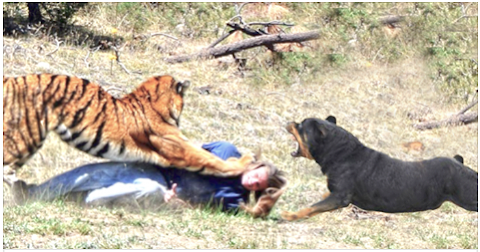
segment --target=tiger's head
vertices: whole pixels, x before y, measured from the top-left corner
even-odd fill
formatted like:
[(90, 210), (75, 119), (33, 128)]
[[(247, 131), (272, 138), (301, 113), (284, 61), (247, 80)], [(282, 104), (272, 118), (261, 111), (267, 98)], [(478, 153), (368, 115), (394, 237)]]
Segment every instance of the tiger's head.
[(172, 76), (166, 75), (161, 76), (156, 76), (150, 78), (139, 86), (135, 91), (130, 94), (133, 98), (143, 101), (148, 101), (150, 108), (156, 113), (152, 116), (156, 118), (160, 117), (160, 119), (169, 124), (174, 126), (179, 127), (179, 122), (184, 103), (183, 99), (184, 93), (191, 83), (187, 80), (182, 82), (177, 82)]

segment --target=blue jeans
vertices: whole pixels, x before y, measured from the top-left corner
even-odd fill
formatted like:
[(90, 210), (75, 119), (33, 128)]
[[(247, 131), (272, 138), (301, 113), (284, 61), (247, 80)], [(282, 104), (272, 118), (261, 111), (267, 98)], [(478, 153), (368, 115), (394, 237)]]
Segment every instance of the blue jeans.
[(84, 201), (89, 205), (108, 205), (116, 203), (125, 203), (129, 201), (134, 204), (139, 203), (137, 201), (147, 199), (155, 201), (157, 203), (163, 203), (163, 196), (168, 188), (167, 182), (157, 166), (143, 163), (108, 162), (106, 163), (98, 163), (82, 166), (54, 177), (47, 181), (39, 185), (30, 185), (28, 188), (28, 194), (30, 199), (49, 201), (61, 196), (78, 193), (86, 193)]

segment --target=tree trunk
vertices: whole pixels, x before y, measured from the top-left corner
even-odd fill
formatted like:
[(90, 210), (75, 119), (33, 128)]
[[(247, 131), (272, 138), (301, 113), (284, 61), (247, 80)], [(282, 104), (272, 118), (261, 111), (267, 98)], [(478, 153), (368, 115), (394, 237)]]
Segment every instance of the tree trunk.
[(27, 3), (28, 10), (29, 12), (28, 19), (29, 23), (43, 23), (43, 19), (40, 10), (39, 3)]

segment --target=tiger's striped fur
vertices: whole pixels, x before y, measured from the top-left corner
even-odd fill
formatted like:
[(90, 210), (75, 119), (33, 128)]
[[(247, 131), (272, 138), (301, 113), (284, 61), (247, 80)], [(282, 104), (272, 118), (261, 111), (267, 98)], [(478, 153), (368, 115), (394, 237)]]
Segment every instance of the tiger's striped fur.
[(135, 91), (117, 100), (98, 85), (77, 77), (62, 75), (41, 74), (8, 78), (4, 77), (3, 93), (4, 145), (3, 155), (4, 163), (4, 178), (6, 166), (14, 170), (23, 165), (42, 145), (48, 133), (53, 130), (67, 143), (92, 155), (116, 161), (134, 161), (154, 163), (164, 167), (172, 166), (219, 176), (233, 176), (242, 173), (253, 158), (250, 154), (237, 159), (231, 159), (224, 161), (205, 150), (190, 143), (178, 128), (180, 116), (183, 108), (183, 93), (189, 85), (189, 81), (178, 82), (168, 75), (153, 77), (141, 84)]

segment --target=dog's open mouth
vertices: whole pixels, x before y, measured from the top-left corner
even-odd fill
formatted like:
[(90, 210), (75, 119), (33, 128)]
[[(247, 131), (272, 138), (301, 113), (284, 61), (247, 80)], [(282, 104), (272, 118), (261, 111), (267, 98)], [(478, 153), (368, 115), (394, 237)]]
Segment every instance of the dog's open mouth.
[(293, 151), (291, 152), (291, 156), (295, 157), (299, 157), (304, 156), (300, 147), (300, 145), (301, 139), (299, 139), (299, 135), (297, 130), (296, 127), (296, 123), (292, 122), (291, 122), (286, 126), (286, 130), (294, 137), (292, 137), (295, 142), (295, 151)]

